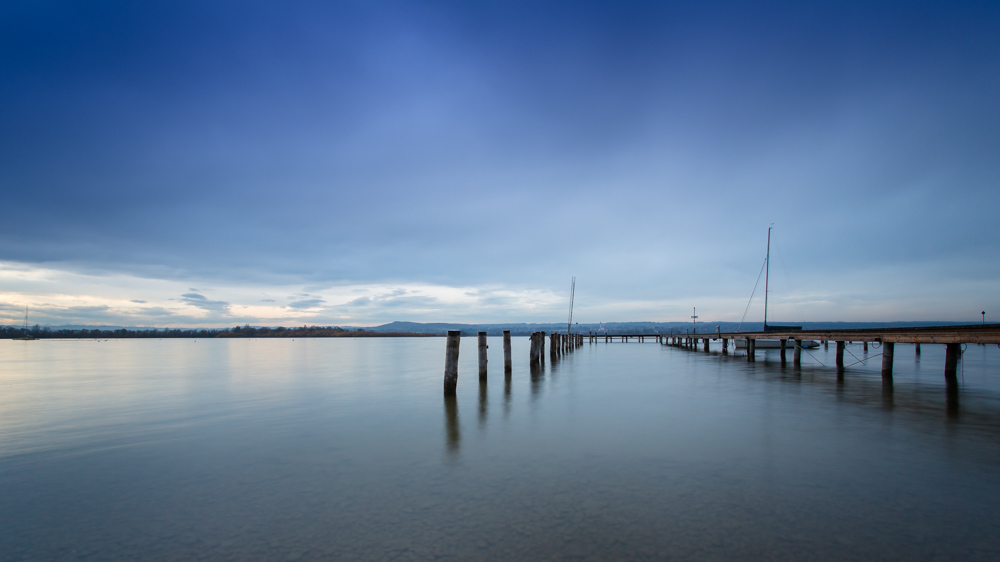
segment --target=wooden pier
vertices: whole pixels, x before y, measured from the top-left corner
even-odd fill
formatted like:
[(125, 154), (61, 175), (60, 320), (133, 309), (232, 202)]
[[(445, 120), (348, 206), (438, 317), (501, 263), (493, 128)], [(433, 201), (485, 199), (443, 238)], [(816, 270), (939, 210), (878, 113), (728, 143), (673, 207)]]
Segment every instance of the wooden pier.
[(746, 361), (755, 362), (757, 340), (778, 340), (781, 362), (785, 364), (785, 350), (791, 344), (794, 348), (793, 365), (797, 367), (801, 364), (801, 342), (806, 341), (821, 341), (825, 346), (832, 340), (836, 345), (835, 361), (838, 371), (844, 371), (844, 353), (848, 342), (863, 343), (867, 349), (869, 343), (881, 345), (882, 366), (881, 373), (884, 381), (891, 383), (895, 350), (895, 343), (916, 343), (916, 354), (920, 353), (920, 344), (940, 344), (946, 346), (944, 374), (948, 387), (957, 386), (957, 368), (964, 344), (1000, 344), (1000, 324), (983, 324), (976, 325), (865, 329), (783, 331), (775, 326), (765, 332), (724, 332), (662, 336), (662, 343), (696, 351), (700, 340), (703, 344), (703, 348), (707, 353), (709, 341), (721, 340), (723, 348), (722, 353), (728, 354), (730, 341), (745, 340)]
[[(601, 342), (642, 343), (648, 341), (694, 351), (710, 352), (710, 341), (722, 341), (722, 355), (729, 355), (731, 345), (735, 356), (737, 340), (744, 341), (746, 361), (755, 362), (757, 340), (777, 341), (781, 365), (786, 365), (786, 349), (793, 348), (793, 366), (800, 367), (804, 341), (819, 341), (827, 349), (830, 341), (836, 344), (835, 361), (839, 378), (845, 370), (844, 357), (847, 343), (861, 343), (867, 352), (869, 344), (881, 346), (881, 374), (883, 382), (891, 384), (896, 343), (915, 343), (915, 354), (920, 355), (922, 344), (937, 344), (946, 346), (944, 374), (949, 389), (957, 388), (958, 365), (964, 344), (1000, 344), (1000, 324), (966, 325), (895, 328), (824, 330), (785, 330), (773, 326), (766, 332), (728, 332), (672, 334), (601, 334), (593, 332), (586, 334), (550, 334), (549, 353), (553, 362), (583, 345), (585, 339), (592, 344)], [(447, 336), (444, 387), (445, 395), (454, 395), (458, 377), (457, 367), (460, 337), (460, 331), (448, 331)], [(546, 332), (536, 332), (530, 335), (529, 362), (532, 368), (541, 367), (544, 361)], [(479, 369), (480, 379), (486, 381), (487, 373), (486, 332), (478, 334)], [(504, 373), (509, 378), (511, 370), (510, 331), (504, 331)]]

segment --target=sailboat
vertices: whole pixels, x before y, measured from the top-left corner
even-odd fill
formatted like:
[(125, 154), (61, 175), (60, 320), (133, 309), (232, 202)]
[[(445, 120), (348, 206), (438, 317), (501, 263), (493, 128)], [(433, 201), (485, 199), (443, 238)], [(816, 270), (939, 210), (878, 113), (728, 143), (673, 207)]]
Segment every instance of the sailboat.
[[(778, 326), (768, 325), (767, 320), (767, 307), (769, 287), (769, 260), (771, 231), (773, 227), (768, 227), (767, 250), (765, 264), (765, 290), (764, 319), (763, 332), (776, 331), (786, 332), (793, 331), (801, 331), (802, 326)], [(779, 349), (782, 341), (774, 339), (755, 339), (755, 348), (760, 349)], [(819, 342), (812, 340), (801, 340), (801, 347), (806, 348), (814, 348), (819, 347)], [(738, 339), (736, 342), (736, 348), (745, 348), (747, 344), (745, 339)]]
[(23, 333), (22, 337), (14, 338), (16, 340), (27, 341), (36, 340), (36, 338), (28, 333), (28, 307), (26, 306), (24, 327), (23, 329)]

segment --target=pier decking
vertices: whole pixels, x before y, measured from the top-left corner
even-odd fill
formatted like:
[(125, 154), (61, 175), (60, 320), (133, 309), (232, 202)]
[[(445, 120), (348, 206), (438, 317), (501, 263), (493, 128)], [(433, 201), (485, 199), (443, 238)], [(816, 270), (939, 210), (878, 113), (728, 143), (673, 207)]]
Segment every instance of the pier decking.
[(880, 343), (882, 348), (882, 379), (891, 383), (895, 343), (917, 343), (916, 352), (920, 353), (920, 344), (942, 344), (946, 346), (944, 373), (948, 386), (957, 385), (957, 367), (963, 344), (1000, 344), (1000, 324), (979, 324), (974, 325), (863, 329), (823, 330), (783, 330), (779, 327), (771, 327), (769, 331), (751, 332), (720, 332), (703, 334), (657, 335), (657, 340), (662, 343), (696, 351), (700, 340), (703, 344), (703, 351), (709, 351), (709, 341), (721, 340), (723, 346), (722, 353), (729, 354), (729, 341), (744, 340), (747, 360), (753, 362), (755, 358), (757, 340), (778, 340), (781, 362), (786, 363), (785, 352), (790, 345), (794, 349), (793, 364), (800, 367), (802, 341), (813, 340), (823, 342), (825, 346), (831, 341), (836, 342), (836, 365), (839, 372), (844, 370), (844, 352), (847, 342), (857, 342), (867, 344), (871, 342)]

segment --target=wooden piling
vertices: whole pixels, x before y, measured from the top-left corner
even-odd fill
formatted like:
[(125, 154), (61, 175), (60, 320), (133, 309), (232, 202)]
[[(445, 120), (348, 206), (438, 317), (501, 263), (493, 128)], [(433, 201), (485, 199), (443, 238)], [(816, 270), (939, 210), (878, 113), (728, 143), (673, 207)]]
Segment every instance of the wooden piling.
[(920, 355), (921, 353), (921, 345), (920, 343), (916, 343), (915, 346), (915, 355)]
[(478, 352), (479, 374), (479, 379), (482, 381), (487, 380), (487, 370), (488, 356), (487, 351), (488, 347), (487, 340), (487, 332), (478, 332)]
[(503, 330), (503, 344), (504, 366), (505, 375), (512, 372), (512, 363), (511, 340), (511, 330)]
[(724, 355), (728, 355), (728, 339), (723, 338), (722, 341), (722, 354)]
[(961, 356), (961, 343), (950, 343), (946, 345), (945, 374), (945, 379), (948, 387), (957, 387), (957, 370), (958, 362)]
[(869, 342), (865, 341), (863, 343), (863, 352), (866, 353), (868, 352), (868, 343)]
[(779, 353), (780, 363), (782, 366), (786, 366), (786, 353), (787, 339), (780, 339), (780, 349)]
[(844, 359), (845, 341), (836, 341), (836, 366), (839, 370), (844, 368)]
[(882, 342), (882, 362), (881, 373), (883, 381), (891, 382), (893, 377), (893, 366), (894, 346), (894, 342)]
[(824, 350), (828, 350), (828, 340), (823, 340), (823, 342)]
[(710, 346), (710, 341), (707, 337), (703, 339), (703, 350), (706, 354), (710, 351), (709, 344)]
[(458, 362), (461, 332), (459, 331), (447, 331), (446, 346), (446, 358), (444, 376), (444, 394), (448, 396), (456, 394), (458, 375)]
[(801, 366), (801, 359), (802, 343), (800, 339), (796, 338), (794, 341), (793, 356), (793, 367), (797, 368)]
[(747, 339), (747, 362), (755, 362), (755, 339)]

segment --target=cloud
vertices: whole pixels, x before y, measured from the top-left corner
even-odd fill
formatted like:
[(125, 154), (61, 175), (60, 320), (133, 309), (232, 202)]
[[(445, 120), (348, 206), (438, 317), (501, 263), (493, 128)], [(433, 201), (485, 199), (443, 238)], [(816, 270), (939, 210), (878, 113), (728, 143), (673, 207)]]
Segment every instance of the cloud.
[(310, 298), (294, 301), (288, 304), (287, 307), (295, 309), (309, 309), (321, 307), (326, 302), (321, 298)]
[(211, 312), (228, 314), (230, 305), (228, 302), (210, 300), (198, 292), (190, 292), (181, 295), (180, 300), (186, 304)]
[(129, 302), (140, 304), (145, 304), (148, 302), (144, 300), (134, 300), (136, 299), (132, 300)]

